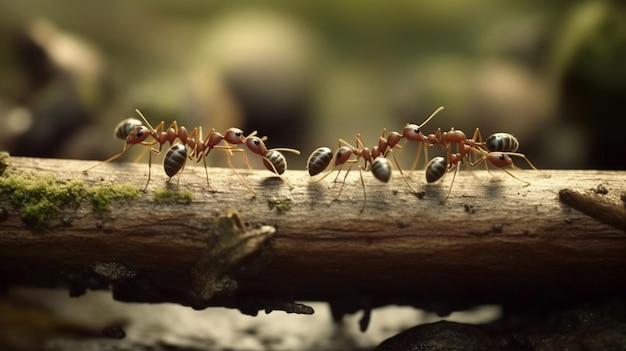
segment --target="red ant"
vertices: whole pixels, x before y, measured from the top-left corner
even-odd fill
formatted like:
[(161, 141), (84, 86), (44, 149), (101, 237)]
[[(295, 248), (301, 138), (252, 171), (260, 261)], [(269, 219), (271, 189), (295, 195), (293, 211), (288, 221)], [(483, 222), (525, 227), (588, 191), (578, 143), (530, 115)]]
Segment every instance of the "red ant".
[[(442, 106), (433, 112), (423, 123), (419, 125), (408, 123), (404, 128), (402, 134), (393, 131), (388, 133), (384, 127), (383, 130), (379, 138), (378, 145), (373, 147), (371, 153), (374, 159), (381, 155), (386, 158), (391, 154), (394, 160), (394, 162), (402, 177), (412, 193), (416, 193), (416, 191), (410, 184), (404, 174), (398, 160), (393, 153), (393, 149), (396, 148), (402, 150), (408, 141), (420, 142), (419, 143), (416, 159), (412, 167), (413, 170), (418, 162), (421, 149), (428, 140), (421, 132), (421, 128), (425, 125), (441, 111), (445, 108)], [(428, 149), (424, 148), (425, 157), (428, 159), (427, 150)], [(401, 145), (400, 142), (403, 139), (405, 139)]]
[[(300, 156), (300, 151), (295, 149), (287, 148), (278, 148), (268, 149), (264, 142), (268, 138), (264, 137), (256, 137), (257, 132), (255, 131), (247, 136), (238, 128), (230, 128), (225, 134), (224, 138), (227, 143), (234, 145), (234, 148), (229, 151), (243, 150), (235, 148), (240, 144), (245, 144), (249, 151), (261, 156), (265, 167), (270, 171), (274, 173), (286, 184), (293, 190), (293, 186), (281, 175), (286, 171), (287, 163), (285, 158), (280, 151), (289, 152)], [(245, 152), (243, 153), (244, 161), (248, 168), (251, 169), (251, 167)], [(229, 159), (229, 165), (232, 166)]]
[[(478, 127), (475, 131), (471, 139), (468, 139), (463, 131), (452, 128), (450, 131), (442, 132), (439, 127), (436, 132), (425, 137), (427, 146), (440, 145), (446, 153), (446, 157), (436, 157), (427, 164), (426, 169), (426, 176), (427, 182), (431, 183), (440, 179), (448, 171), (454, 169), (453, 177), (447, 194), (441, 202), (442, 204), (448, 198), (455, 180), (459, 167), (459, 163), (465, 160), (469, 161), (469, 153), (474, 149), (478, 149), (482, 141), (477, 143), (477, 138), (480, 138), (480, 133)], [(457, 145), (454, 153), (452, 149), (452, 145)]]
[[(513, 152), (504, 152), (500, 151), (488, 152), (482, 149), (477, 147), (472, 149), (483, 155), (475, 162), (470, 162), (470, 165), (473, 167), (481, 163), (486, 161), (496, 167), (501, 169), (509, 175), (515, 179), (526, 184), (524, 185), (526, 186), (530, 185), (530, 182), (521, 179), (517, 177), (513, 174), (504, 168), (511, 166), (515, 168), (512, 160), (510, 156), (514, 156), (524, 158), (533, 168), (533, 169), (537, 170), (528, 160), (524, 154)], [(491, 171), (487, 168), (488, 172), (491, 173)]]
[[(340, 196), (348, 174), (353, 164), (358, 162), (362, 157), (364, 161), (364, 165), (359, 165), (359, 170), (361, 182), (364, 194), (364, 203), (361, 211), (362, 213), (366, 202), (366, 193), (361, 170), (371, 170), (374, 176), (378, 179), (384, 182), (389, 182), (391, 175), (391, 166), (387, 158), (391, 154), (404, 180), (411, 192), (415, 193), (416, 191), (410, 184), (404, 174), (398, 160), (393, 153), (393, 148), (403, 149), (407, 141), (414, 141), (427, 142), (420, 129), (444, 108), (440, 107), (435, 111), (420, 125), (412, 124), (407, 124), (404, 129), (402, 134), (393, 131), (388, 133), (384, 128), (378, 141), (378, 145), (374, 146), (371, 150), (367, 148), (360, 134), (357, 134), (356, 141), (356, 147), (351, 145), (342, 139), (339, 139), (339, 147), (334, 154), (328, 147), (321, 147), (313, 151), (307, 162), (307, 168), (310, 175), (314, 176), (326, 170), (332, 163), (332, 168), (316, 181), (320, 181), (330, 174), (338, 166), (340, 166), (335, 182), (339, 176), (343, 164), (349, 163), (350, 167), (346, 172), (342, 186), (336, 198)], [(357, 156), (354, 160), (349, 158), (353, 155)], [(406, 140), (402, 143), (400, 143), (404, 137)]]
[[(196, 127), (189, 133), (183, 125), (179, 127), (176, 121), (172, 122), (164, 132), (165, 121), (161, 121), (154, 129), (142, 113), (136, 108), (137, 114), (141, 117), (145, 125), (141, 124), (137, 125), (138, 120), (134, 119), (128, 119), (121, 122), (116, 128), (116, 136), (120, 137), (128, 130), (131, 125), (137, 126), (127, 135), (125, 144), (121, 152), (106, 159), (83, 171), (85, 173), (94, 168), (100, 165), (114, 160), (124, 155), (133, 146), (138, 144), (150, 147), (148, 179), (144, 188), (146, 190), (151, 178), (151, 165), (152, 153), (160, 153), (164, 144), (169, 143), (174, 146), (179, 156), (182, 151), (179, 146), (173, 145), (176, 140), (180, 140), (182, 146), (190, 146), (191, 152), (188, 157), (194, 159), (198, 162), (202, 159), (204, 163), (207, 185), (211, 191), (215, 191), (210, 185), (206, 161), (206, 157), (212, 149), (216, 149), (228, 151), (229, 158), (235, 150), (233, 146), (227, 145), (218, 145), (224, 138), (221, 134), (212, 129), (207, 136), (203, 139), (202, 127)], [(184, 162), (179, 162), (180, 167), (167, 166), (166, 173), (171, 177), (180, 171), (184, 166)], [(235, 172), (250, 192), (255, 193), (245, 181)], [(153, 137), (152, 141), (146, 141), (149, 137)], [(158, 143), (158, 148), (152, 147)], [(165, 161), (172, 161), (166, 157)], [(171, 147), (169, 151), (174, 152)]]
[[(464, 132), (452, 129), (451, 132), (445, 132), (441, 135), (439, 129), (436, 134), (440, 135), (439, 143), (443, 146), (447, 153), (447, 160), (442, 157), (438, 157), (430, 161), (426, 170), (426, 178), (429, 183), (436, 181), (442, 177), (448, 171), (455, 170), (447, 195), (441, 202), (445, 202), (451, 191), (459, 167), (458, 162), (467, 162), (472, 168), (484, 162), (487, 171), (491, 174), (487, 164), (500, 168), (515, 179), (524, 183), (527, 187), (530, 183), (517, 177), (504, 168), (510, 166), (515, 167), (510, 156), (523, 158), (530, 166), (533, 170), (538, 170), (524, 154), (514, 152), (519, 148), (519, 143), (515, 137), (507, 133), (496, 133), (491, 135), (486, 142), (483, 143), (479, 128), (476, 129), (471, 139), (464, 138)], [(470, 160), (470, 152), (472, 152), (480, 154), (480, 158), (474, 161)], [(453, 153), (451, 150), (451, 144), (457, 144), (457, 152)], [(484, 146), (488, 150), (483, 150)]]
[[(339, 146), (334, 155), (328, 147), (321, 147), (313, 151), (308, 160), (307, 167), (310, 175), (314, 176), (322, 172), (327, 169), (332, 165), (329, 170), (313, 182), (318, 182), (322, 180), (335, 170), (338, 165), (340, 167), (337, 174), (335, 181), (336, 182), (344, 164), (349, 164), (349, 168), (345, 172), (341, 187), (338, 192), (334, 200), (337, 200), (341, 194), (348, 175), (353, 165), (363, 159), (364, 165), (358, 165), (360, 180), (364, 196), (364, 200), (360, 212), (363, 212), (366, 204), (367, 198), (362, 172), (371, 170), (374, 177), (383, 182), (389, 182), (391, 175), (391, 167), (387, 159), (383, 158), (375, 158), (381, 154), (376, 147), (371, 151), (366, 147), (361, 135), (357, 133), (356, 140), (356, 147), (350, 144), (343, 139), (339, 139)], [(372, 151), (376, 149), (376, 157)], [(350, 158), (354, 155), (356, 158)]]
[[(533, 170), (538, 170), (530, 161), (525, 155), (516, 152), (519, 147), (519, 142), (517, 138), (511, 134), (502, 132), (495, 133), (491, 135), (482, 143), (482, 137), (478, 128), (477, 127), (475, 134), (478, 134), (478, 140), (481, 140), (476, 144), (482, 147), (484, 146), (490, 153), (498, 151), (508, 153), (513, 156), (522, 157)], [(492, 161), (491, 163), (495, 165)]]

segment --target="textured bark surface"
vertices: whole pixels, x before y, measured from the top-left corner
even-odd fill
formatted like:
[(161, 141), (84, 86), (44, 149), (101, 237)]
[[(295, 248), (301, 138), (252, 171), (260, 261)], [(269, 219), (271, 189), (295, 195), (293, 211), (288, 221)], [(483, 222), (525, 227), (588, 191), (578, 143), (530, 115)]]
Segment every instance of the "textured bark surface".
[[(528, 187), (499, 170), (493, 171), (499, 181), (483, 170), (460, 170), (448, 199), (441, 205), (452, 179), (450, 175), (441, 183), (425, 184), (423, 171), (405, 172), (419, 194), (411, 194), (397, 171), (387, 185), (364, 173), (367, 201), (363, 214), (359, 211), (364, 197), (356, 169), (351, 172), (339, 200), (333, 201), (341, 183), (333, 184), (334, 174), (315, 184), (305, 171), (287, 170), (286, 177), (293, 189), (267, 171), (238, 171), (257, 194), (253, 196), (230, 169), (209, 168), (210, 185), (218, 192), (208, 192), (203, 168), (188, 164), (180, 178), (168, 183), (159, 165), (154, 167), (149, 189), (134, 200), (116, 202), (107, 216), (95, 215), (87, 204), (50, 222), (45, 230), (32, 230), (21, 221), (19, 212), (5, 202), (6, 218), (0, 225), (0, 274), (6, 284), (55, 285), (59, 280), (45, 279), (61, 272), (93, 272), (95, 266), (130, 271), (115, 281), (109, 273), (107, 283), (141, 279), (149, 284), (128, 286), (113, 283), (119, 299), (142, 301), (181, 301), (190, 288), (191, 271), (215, 236), (211, 229), (216, 218), (234, 209), (249, 228), (272, 227), (276, 230), (268, 246), (260, 249), (262, 258), (237, 268), (238, 283), (232, 297), (247, 296), (266, 300), (290, 300), (353, 301), (354, 308), (389, 303), (406, 303), (436, 309), (435, 302), (470, 304), (543, 294), (569, 297), (626, 292), (626, 232), (620, 226), (619, 211), (624, 211), (625, 173), (612, 171), (513, 171), (516, 176), (531, 183)], [(9, 160), (14, 170), (53, 174), (60, 180), (80, 180), (89, 186), (130, 183), (142, 190), (147, 178), (146, 164), (105, 164), (85, 174), (81, 173), (95, 162), (14, 157)], [(585, 194), (599, 199), (618, 212), (615, 223), (580, 212), (559, 199), (560, 190)], [(163, 188), (192, 192), (192, 203), (155, 203), (154, 191)]]

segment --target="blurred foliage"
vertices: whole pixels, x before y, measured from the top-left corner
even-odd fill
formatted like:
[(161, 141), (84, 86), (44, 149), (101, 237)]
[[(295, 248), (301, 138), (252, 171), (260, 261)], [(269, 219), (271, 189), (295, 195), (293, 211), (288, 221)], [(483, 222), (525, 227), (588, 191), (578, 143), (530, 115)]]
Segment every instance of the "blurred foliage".
[[(372, 146), (383, 128), (399, 131), (408, 121), (419, 123), (441, 104), (447, 109), (424, 128), (429, 132), (454, 127), (470, 133), (479, 126), (484, 136), (505, 130), (519, 137), (522, 149), (539, 168), (597, 168), (626, 169), (618, 151), (626, 147), (624, 138), (606, 133), (614, 124), (613, 116), (625, 113), (626, 79), (626, 10), (620, 2), (604, 1), (555, 2), (441, 1), (348, 1), (344, 2), (244, 1), (118, 1), (100, 2), (32, 0), (0, 4), (0, 115), (7, 127), (0, 131), (0, 147), (19, 155), (102, 159), (118, 151), (123, 146), (110, 136), (113, 127), (139, 107), (153, 122), (178, 120), (179, 124), (224, 130), (233, 125), (268, 136), (268, 146), (299, 147), (305, 156), (289, 158), (291, 168), (304, 168), (307, 154), (320, 145), (335, 147), (338, 137), (351, 141), (359, 131)], [(208, 160), (223, 163), (223, 156)], [(403, 155), (403, 161), (411, 160), (413, 155)]]

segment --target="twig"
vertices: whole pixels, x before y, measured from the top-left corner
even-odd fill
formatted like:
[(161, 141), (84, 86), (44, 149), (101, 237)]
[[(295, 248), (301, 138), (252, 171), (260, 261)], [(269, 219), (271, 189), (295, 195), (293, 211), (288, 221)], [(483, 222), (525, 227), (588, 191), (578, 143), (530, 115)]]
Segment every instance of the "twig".
[[(155, 166), (148, 191), (130, 200), (113, 199), (107, 211), (96, 213), (85, 197), (79, 205), (62, 208), (39, 230), (23, 222), (21, 210), (6, 197), (1, 200), (6, 215), (0, 225), (0, 281), (6, 287), (17, 284), (45, 286), (69, 286), (76, 296), (91, 288), (111, 288), (117, 300), (154, 302), (171, 301), (198, 307), (217, 306), (237, 307), (250, 313), (263, 308), (313, 312), (292, 301), (328, 300), (339, 314), (390, 303), (407, 303), (444, 313), (458, 305), (493, 302), (529, 295), (544, 295), (570, 297), (626, 292), (626, 235), (620, 222), (600, 221), (559, 202), (559, 189), (591, 189), (602, 183), (611, 197), (624, 191), (624, 171), (543, 171), (552, 175), (549, 179), (534, 171), (513, 170), (516, 176), (532, 183), (526, 187), (502, 172), (494, 171), (500, 182), (484, 171), (460, 171), (449, 198), (441, 205), (451, 179), (444, 179), (444, 184), (425, 184), (423, 171), (405, 172), (419, 194), (410, 193), (396, 170), (388, 185), (364, 173), (368, 201), (360, 214), (363, 198), (357, 171), (349, 176), (341, 197), (334, 201), (339, 184), (333, 187), (332, 176), (319, 183), (311, 183), (305, 171), (288, 170), (284, 176), (294, 186), (292, 190), (266, 170), (239, 171), (257, 193), (254, 197), (229, 168), (208, 170), (214, 192), (207, 191), (204, 168), (187, 166), (179, 179), (168, 182)], [(81, 173), (94, 162), (13, 157), (10, 161), (14, 169), (40, 176), (49, 173), (62, 184), (79, 181), (87, 189), (125, 184), (142, 190), (148, 169), (145, 164), (105, 164), (85, 174)], [(213, 223), (233, 209), (239, 212), (246, 233), (267, 226), (276, 232), (255, 244), (243, 260), (221, 266), (206, 259), (224, 257), (206, 250), (216, 239)], [(217, 278), (210, 281), (237, 284), (228, 294), (190, 294), (198, 285), (198, 272), (207, 272), (218, 265)], [(156, 201), (155, 193), (165, 191), (182, 195), (183, 201)]]

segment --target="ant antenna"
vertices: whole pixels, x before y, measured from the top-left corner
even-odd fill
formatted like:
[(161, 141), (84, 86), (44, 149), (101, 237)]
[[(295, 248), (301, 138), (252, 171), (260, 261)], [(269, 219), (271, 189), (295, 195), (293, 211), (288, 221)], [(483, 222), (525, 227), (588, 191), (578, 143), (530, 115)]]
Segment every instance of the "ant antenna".
[(155, 131), (151, 124), (148, 121), (145, 117), (140, 111), (139, 109), (136, 109), (137, 114), (141, 117), (146, 124), (148, 128), (149, 128), (151, 132), (153, 132)]

